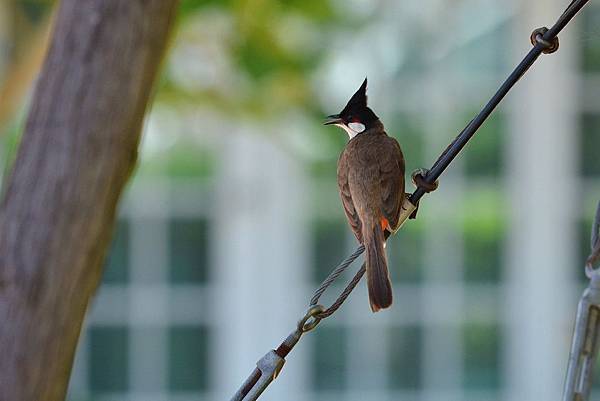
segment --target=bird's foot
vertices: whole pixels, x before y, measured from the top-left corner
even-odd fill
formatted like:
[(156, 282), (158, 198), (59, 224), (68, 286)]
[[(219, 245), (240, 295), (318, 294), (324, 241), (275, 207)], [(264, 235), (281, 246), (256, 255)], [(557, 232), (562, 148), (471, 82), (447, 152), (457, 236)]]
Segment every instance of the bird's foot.
[[(410, 214), (408, 218), (411, 219), (416, 219), (419, 206), (418, 202), (415, 206), (415, 208), (411, 214)], [(410, 199), (410, 193), (405, 193), (405, 198)]]

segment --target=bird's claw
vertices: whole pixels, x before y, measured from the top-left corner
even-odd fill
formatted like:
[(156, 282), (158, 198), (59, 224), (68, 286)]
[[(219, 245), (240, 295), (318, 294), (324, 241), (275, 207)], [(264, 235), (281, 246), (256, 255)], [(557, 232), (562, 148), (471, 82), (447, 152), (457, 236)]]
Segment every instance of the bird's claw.
[[(418, 202), (415, 206), (415, 208), (409, 216), (408, 219), (416, 219), (419, 206), (419, 204)], [(410, 199), (410, 193), (405, 193), (405, 198)], [(408, 210), (404, 208), (404, 206), (401, 207), (405, 210)]]

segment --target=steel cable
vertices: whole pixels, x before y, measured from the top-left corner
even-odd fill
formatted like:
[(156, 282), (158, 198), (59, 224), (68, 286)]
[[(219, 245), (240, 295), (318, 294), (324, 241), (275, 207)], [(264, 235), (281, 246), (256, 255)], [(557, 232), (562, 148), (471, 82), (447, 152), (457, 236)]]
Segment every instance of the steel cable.
[[(442, 153), (430, 169), (419, 178), (421, 182), (409, 198), (410, 202), (416, 207), (419, 201), (429, 189), (437, 187), (437, 180), (511, 89), (528, 70), (542, 53), (551, 53), (557, 50), (559, 45), (557, 35), (590, 0), (573, 0), (556, 22), (550, 29), (540, 28), (534, 30), (531, 36), (533, 47), (508, 77), (481, 111), (466, 126)], [(335, 268), (319, 286), (310, 300), (310, 307), (308, 311), (299, 323), (297, 328), (278, 348), (279, 354), (275, 351), (271, 351), (259, 361), (258, 366), (234, 396), (231, 401), (255, 401), (279, 372), (287, 355), (299, 340), (302, 334), (314, 329), (322, 319), (332, 315), (342, 304), (360, 281), (366, 270), (364, 263), (342, 292), (328, 309), (324, 309), (318, 302), (321, 296), (332, 284), (364, 250), (364, 246), (360, 245), (354, 252)], [(599, 204), (592, 234), (592, 241), (594, 250), (588, 259), (588, 264), (600, 260), (600, 241), (598, 240), (600, 227), (600, 204)]]

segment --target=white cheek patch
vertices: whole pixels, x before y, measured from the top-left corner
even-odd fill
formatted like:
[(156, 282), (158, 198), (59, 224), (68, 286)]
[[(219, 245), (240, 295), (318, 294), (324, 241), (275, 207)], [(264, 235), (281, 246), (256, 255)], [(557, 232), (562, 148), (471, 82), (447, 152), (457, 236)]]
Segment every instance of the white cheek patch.
[(335, 124), (335, 125), (345, 130), (351, 140), (354, 136), (356, 136), (357, 133), (355, 132), (350, 128), (344, 124), (342, 123)]
[(348, 127), (357, 133), (360, 133), (364, 131), (366, 127), (362, 123), (358, 122), (352, 122), (348, 124)]
[(344, 123), (335, 124), (335, 125), (345, 130), (347, 133), (350, 139), (351, 139), (357, 135), (365, 130), (365, 126), (363, 124), (359, 123), (349, 123), (348, 125), (342, 124)]

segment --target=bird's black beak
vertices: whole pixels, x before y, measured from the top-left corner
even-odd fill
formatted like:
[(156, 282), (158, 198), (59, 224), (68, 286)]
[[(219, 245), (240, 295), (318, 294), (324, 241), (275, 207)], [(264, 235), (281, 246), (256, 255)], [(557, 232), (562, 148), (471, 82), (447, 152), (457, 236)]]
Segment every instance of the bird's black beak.
[(324, 125), (328, 125), (337, 124), (343, 123), (343, 121), (339, 114), (337, 114), (333, 115), (327, 116), (324, 122)]

